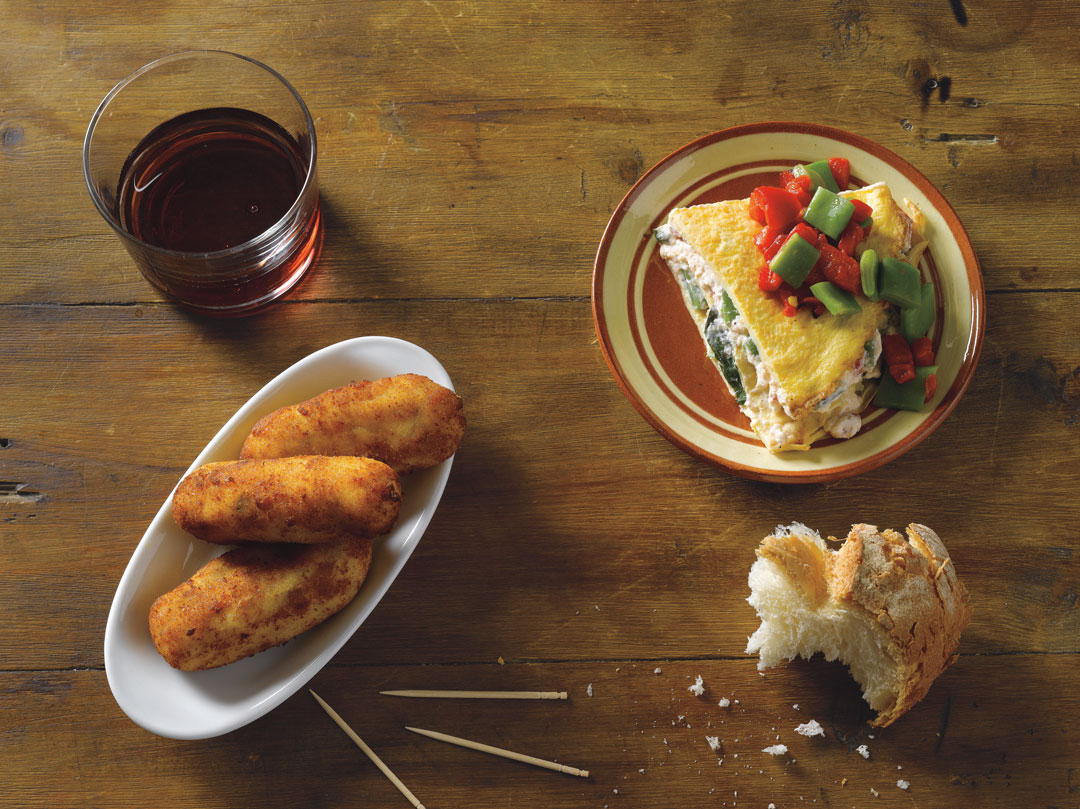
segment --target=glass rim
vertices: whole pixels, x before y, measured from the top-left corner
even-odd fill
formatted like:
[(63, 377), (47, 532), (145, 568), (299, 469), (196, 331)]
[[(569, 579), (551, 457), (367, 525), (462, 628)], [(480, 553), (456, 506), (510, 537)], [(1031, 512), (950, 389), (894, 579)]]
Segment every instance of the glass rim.
[[(169, 54), (145, 64), (122, 79), (105, 95), (92, 116), (84, 140), (82, 155), (84, 178), (93, 203), (103, 218), (120, 237), (161, 255), (182, 258), (226, 258), (244, 253), (259, 242), (275, 235), (283, 225), (294, 218), (315, 180), (316, 172), (317, 140), (315, 125), (305, 102), (293, 85), (282, 75), (267, 65), (253, 58), (230, 51), (211, 49), (196, 49)], [(303, 114), (309, 137), (309, 159), (304, 181), (294, 201), (281, 218), (251, 239), (231, 247), (213, 251), (178, 251), (155, 245), (138, 238), (118, 224), (113, 213), (105, 204), (91, 178), (90, 167), (91, 139), (106, 108), (117, 95), (140, 76), (165, 64), (198, 56), (231, 56), (248, 62), (273, 76), (290, 92)]]

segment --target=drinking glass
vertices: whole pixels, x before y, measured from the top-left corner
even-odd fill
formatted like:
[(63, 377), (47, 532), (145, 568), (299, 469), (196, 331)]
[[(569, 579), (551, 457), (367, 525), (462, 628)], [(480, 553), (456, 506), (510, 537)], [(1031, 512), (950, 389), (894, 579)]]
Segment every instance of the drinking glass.
[(316, 133), (310, 113), (297, 91), (278, 73), (254, 59), (224, 51), (190, 51), (167, 56), (142, 67), (113, 87), (94, 113), (84, 141), (83, 164), (86, 183), (95, 206), (120, 239), (147, 280), (168, 297), (193, 311), (216, 316), (252, 314), (289, 292), (312, 266), (321, 244), (321, 222), (316, 173)]

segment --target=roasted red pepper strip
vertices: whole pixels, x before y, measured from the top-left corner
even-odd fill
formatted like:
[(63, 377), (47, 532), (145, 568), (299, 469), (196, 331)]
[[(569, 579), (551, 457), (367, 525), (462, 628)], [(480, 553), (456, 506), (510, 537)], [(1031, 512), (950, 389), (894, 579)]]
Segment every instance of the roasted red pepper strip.
[(797, 197), (785, 189), (768, 186), (760, 186), (751, 193), (751, 209), (755, 206), (764, 212), (765, 222), (769, 227), (784, 231), (789, 230), (798, 219), (802, 206)]
[(819, 257), (819, 260), (811, 270), (806, 279), (804, 281), (803, 286), (807, 291), (811, 285), (827, 280), (822, 269), (822, 263)]
[(868, 204), (858, 199), (851, 199), (854, 209), (852, 216), (852, 220), (856, 222), (861, 222), (872, 216), (873, 210)]
[(858, 263), (850, 256), (845, 254), (838, 249), (826, 244), (820, 248), (820, 256), (817, 266), (820, 267), (825, 279), (847, 291), (854, 293), (861, 293), (861, 271)]
[(812, 186), (812, 179), (807, 175), (795, 176), (790, 172), (786, 171), (781, 173), (781, 179), (784, 188), (795, 196), (803, 207), (809, 204), (812, 198), (811, 188)]
[(803, 222), (798, 222), (791, 232), (797, 234), (810, 244), (816, 246), (820, 245), (819, 237), (823, 235), (813, 227)]
[(845, 254), (853, 257), (855, 248), (867, 235), (859, 224), (854, 215), (841, 234), (837, 244), (838, 249)]
[(882, 341), (883, 347), (883, 353), (887, 365), (891, 366), (896, 365), (914, 365), (914, 360), (911, 348), (902, 335), (896, 334), (893, 334), (884, 336)]
[(770, 270), (768, 265), (764, 263), (759, 272), (758, 286), (761, 290), (767, 292), (772, 292), (777, 290), (780, 286), (782, 282), (781, 278)]
[(749, 202), (749, 214), (750, 218), (763, 225), (766, 223), (765, 214), (763, 208), (760, 207), (759, 202), (752, 192)]
[(774, 228), (766, 226), (754, 237), (754, 241), (758, 248), (762, 251), (775, 240), (778, 236), (787, 235)]
[(924, 402), (928, 402), (933, 397), (936, 392), (937, 385), (936, 374), (931, 374), (926, 377), (924, 384), (925, 384), (926, 396)]
[(850, 164), (847, 158), (838, 157), (829, 159), (828, 164), (838, 187), (842, 191), (847, 189), (850, 181)]
[(765, 247), (763, 253), (767, 261), (771, 261), (773, 258), (783, 245), (787, 238), (788, 234), (780, 233), (772, 242)]
[(902, 364), (892, 364), (888, 369), (890, 374), (898, 384), (903, 384), (915, 379), (915, 374), (914, 365)]
[(930, 338), (924, 336), (915, 340), (910, 344), (915, 365), (921, 367), (930, 366), (935, 364), (935, 358)]

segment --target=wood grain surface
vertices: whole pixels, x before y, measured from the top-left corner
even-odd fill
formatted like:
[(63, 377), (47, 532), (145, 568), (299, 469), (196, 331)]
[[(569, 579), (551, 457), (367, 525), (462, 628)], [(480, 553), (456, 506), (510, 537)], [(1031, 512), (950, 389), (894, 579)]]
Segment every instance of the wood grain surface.
[[(186, 467), (233, 412), (275, 374), (318, 348), (351, 337), (378, 333), (417, 342), (443, 361), (465, 403), (469, 426), (441, 506), (414, 556), (374, 614), (312, 683), (428, 807), (920, 806), (1080, 807), (1080, 501), (1080, 286), (1078, 282), (1080, 13), (1071, 2), (714, 2), (266, 2), (0, 3), (5, 33), (0, 64), (0, 594), (7, 635), (0, 647), (0, 807), (408, 806), (303, 690), (255, 723), (218, 739), (184, 743), (153, 736), (119, 710), (105, 680), (102, 638), (114, 589), (141, 534)], [(944, 192), (971, 236), (986, 281), (988, 326), (977, 374), (957, 409), (927, 441), (879, 470), (834, 484), (782, 486), (747, 481), (688, 457), (651, 430), (618, 389), (597, 346), (589, 297), (593, 257), (609, 215), (641, 173), (686, 142), (727, 125), (801, 119), (850, 129), (900, 154)], [(121, 77), (155, 57), (188, 48), (226, 48), (265, 61), (295, 84), (316, 118), (326, 238), (318, 266), (288, 300), (255, 318), (217, 322), (184, 314), (147, 285), (88, 199), (81, 169), (82, 136), (98, 102)], [(742, 649), (757, 624), (745, 582), (756, 544), (774, 525), (795, 520), (838, 536), (857, 520), (895, 528), (922, 521), (941, 533), (976, 609), (958, 659), (917, 707), (890, 728), (874, 733), (858, 690), (841, 665), (802, 660), (761, 676)], [(567, 702), (487, 704), (380, 697), (382, 688), (569, 690)], [(586, 781), (450, 747), (404, 731), (409, 723), (589, 769)], [(827, 736), (806, 740), (793, 728), (815, 717)], [(686, 689), (700, 674), (707, 690), (700, 699)], [(789, 753), (773, 758), (761, 750), (780, 741)]]

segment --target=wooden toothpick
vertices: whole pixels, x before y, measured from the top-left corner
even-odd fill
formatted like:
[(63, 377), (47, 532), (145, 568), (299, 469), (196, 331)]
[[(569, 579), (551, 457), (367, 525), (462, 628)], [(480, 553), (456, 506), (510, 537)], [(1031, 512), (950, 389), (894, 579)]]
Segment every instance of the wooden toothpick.
[(477, 699), (509, 699), (532, 700), (566, 700), (568, 696), (567, 692), (545, 691), (467, 691), (445, 690), (394, 690), (390, 691), (381, 691), (379, 694), (402, 697), (428, 698)]
[(354, 742), (416, 809), (425, 809), (418, 799), (375, 753), (327, 703), (313, 691), (309, 689), (310, 693), (330, 717)]
[(525, 763), (539, 767), (585, 778), (589, 777), (589, 771), (576, 768), (554, 762), (492, 746), (434, 731), (406, 726), (407, 730), (445, 742)]

